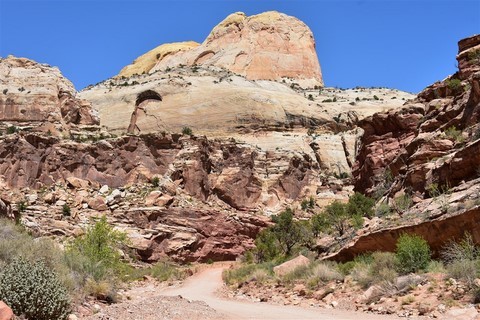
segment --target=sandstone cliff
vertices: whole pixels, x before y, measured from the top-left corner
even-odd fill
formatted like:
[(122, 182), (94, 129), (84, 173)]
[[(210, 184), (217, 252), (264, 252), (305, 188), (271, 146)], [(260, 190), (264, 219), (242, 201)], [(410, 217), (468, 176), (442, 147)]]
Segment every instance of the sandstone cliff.
[[(291, 78), (306, 86), (323, 86), (321, 71), (315, 49), (315, 42), (311, 30), (302, 22), (296, 18), (273, 11), (247, 17), (244, 13), (238, 12), (230, 15), (213, 29), (210, 34), (201, 45), (191, 42), (176, 44), (166, 44), (155, 49), (137, 59), (132, 65), (128, 66), (121, 71), (119, 76), (129, 76), (135, 73), (152, 72), (182, 65), (190, 66), (195, 65), (214, 66), (221, 67), (243, 76), (250, 80), (281, 80), (285, 78)], [(156, 60), (155, 66), (151, 65)]]
[(72, 128), (83, 125), (98, 125), (100, 120), (88, 101), (76, 98), (76, 91), (72, 83), (61, 75), (60, 71), (56, 68), (24, 58), (9, 57), (0, 59), (0, 120), (4, 131), (6, 126), (25, 126), (37, 130), (58, 134), (63, 131), (67, 132)]

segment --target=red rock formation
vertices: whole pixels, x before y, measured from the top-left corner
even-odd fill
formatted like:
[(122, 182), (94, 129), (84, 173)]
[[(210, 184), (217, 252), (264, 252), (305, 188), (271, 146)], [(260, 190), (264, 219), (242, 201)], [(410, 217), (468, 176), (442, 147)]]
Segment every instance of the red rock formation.
[(422, 195), (428, 186), (434, 183), (449, 188), (477, 177), (480, 173), (476, 169), (480, 164), (480, 159), (477, 155), (478, 149), (480, 110), (480, 59), (472, 55), (480, 46), (480, 36), (475, 36), (459, 41), (459, 72), (442, 82), (433, 84), (420, 93), (414, 103), (407, 103), (402, 111), (377, 114), (360, 122), (360, 126), (365, 130), (360, 151), (353, 172), (356, 191), (372, 194), (385, 187), (385, 172), (391, 172), (394, 179), (389, 193), (393, 195), (403, 188)]
[(244, 214), (230, 215), (221, 212), (174, 208), (168, 209), (163, 209), (156, 207), (150, 208), (135, 208), (126, 213), (131, 222), (142, 229), (152, 230), (152, 236), (150, 240), (144, 239), (133, 244), (142, 260), (152, 262), (167, 257), (177, 261), (188, 262), (198, 261), (205, 262), (211, 259), (215, 261), (226, 260), (233, 260), (245, 251), (254, 247), (253, 240), (258, 232), (269, 225), (269, 218)]

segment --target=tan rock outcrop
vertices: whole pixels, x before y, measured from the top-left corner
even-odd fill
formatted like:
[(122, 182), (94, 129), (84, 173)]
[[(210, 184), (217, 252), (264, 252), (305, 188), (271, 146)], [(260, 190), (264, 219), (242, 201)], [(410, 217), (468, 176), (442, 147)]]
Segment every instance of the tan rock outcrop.
[(170, 55), (174, 55), (180, 52), (192, 49), (200, 45), (199, 43), (192, 41), (182, 42), (177, 43), (165, 44), (161, 45), (139, 57), (131, 64), (123, 68), (118, 75), (118, 77), (129, 77), (135, 74), (141, 74), (150, 72), (155, 65)]
[(87, 101), (78, 99), (72, 83), (61, 75), (60, 71), (56, 68), (24, 58), (9, 57), (0, 59), (0, 120), (5, 124), (16, 125), (21, 124), (54, 134), (60, 131), (68, 131), (73, 125), (99, 125), (99, 119)]
[[(315, 49), (315, 42), (311, 30), (302, 22), (295, 18), (275, 11), (271, 11), (248, 17), (244, 13), (238, 12), (230, 15), (213, 29), (210, 34), (201, 45), (191, 42), (176, 44), (167, 44), (159, 47), (138, 58), (132, 65), (126, 67), (120, 72), (119, 76), (129, 76), (135, 73), (152, 72), (182, 65), (209, 65), (224, 68), (252, 80), (281, 80), (285, 78), (292, 78), (307, 86), (313, 87), (314, 85), (323, 86), (323, 82), (319, 64)], [(156, 65), (151, 69), (151, 64), (156, 60)]]

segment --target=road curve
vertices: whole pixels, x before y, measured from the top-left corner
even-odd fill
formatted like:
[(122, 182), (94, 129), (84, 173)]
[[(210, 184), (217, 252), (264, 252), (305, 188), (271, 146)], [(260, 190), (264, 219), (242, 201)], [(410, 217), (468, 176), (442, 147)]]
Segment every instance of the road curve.
[(289, 320), (298, 319), (307, 319), (326, 320), (328, 319), (359, 320), (399, 319), (398, 317), (392, 316), (375, 315), (356, 312), (330, 309), (308, 308), (276, 305), (263, 302), (255, 302), (234, 300), (221, 298), (216, 295), (216, 291), (223, 285), (222, 274), (225, 267), (214, 267), (204, 270), (187, 279), (181, 287), (173, 288), (167, 288), (159, 294), (170, 296), (175, 296), (180, 295), (187, 299), (203, 301), (218, 312), (222, 314), (227, 319), (237, 320), (244, 319), (257, 319), (261, 320), (274, 319), (276, 320), (281, 319)]

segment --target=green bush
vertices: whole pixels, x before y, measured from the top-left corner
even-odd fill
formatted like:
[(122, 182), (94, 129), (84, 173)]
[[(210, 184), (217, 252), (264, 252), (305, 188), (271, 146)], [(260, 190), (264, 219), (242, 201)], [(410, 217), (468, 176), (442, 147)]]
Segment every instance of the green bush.
[(183, 135), (188, 135), (192, 136), (193, 134), (193, 132), (191, 128), (187, 127), (183, 127), (182, 132)]
[(71, 311), (70, 304), (70, 300), (67, 291), (58, 278), (43, 262), (37, 262), (33, 263), (22, 259), (17, 259), (7, 265), (0, 272), (0, 299), (10, 306), (15, 314), (19, 315), (23, 315), (28, 319), (45, 320), (60, 319), (66, 319)]
[(458, 90), (462, 87), (460, 79), (449, 79), (445, 81), (447, 85), (452, 91), (456, 91)]
[(268, 228), (261, 231), (257, 236), (255, 240), (256, 250), (255, 248), (255, 253), (258, 261), (268, 261), (273, 259), (280, 255), (280, 250), (275, 233), (270, 229), (272, 228)]
[(260, 280), (262, 282), (266, 281), (269, 278), (273, 278), (273, 267), (280, 261), (271, 261), (259, 264), (249, 264), (243, 265), (238, 268), (234, 269), (225, 270), (222, 275), (223, 279), (227, 285), (238, 285), (245, 282), (254, 280), (256, 281)]
[(328, 230), (330, 226), (329, 222), (327, 220), (327, 216), (324, 214), (314, 214), (310, 220), (312, 231), (314, 237), (318, 237), (321, 232), (324, 232)]
[(475, 279), (480, 276), (480, 248), (476, 246), (471, 235), (467, 233), (460, 241), (456, 242), (453, 241), (447, 244), (443, 251), (440, 254), (447, 265), (446, 268), (449, 276), (455, 279), (460, 279), (465, 281), (469, 287), (473, 287)]
[(306, 199), (302, 200), (301, 205), (302, 210), (307, 211), (305, 210), (312, 209), (313, 209), (315, 205), (315, 200), (312, 196), (308, 199)]
[(87, 229), (85, 234), (77, 238), (67, 246), (66, 255), (67, 253), (67, 262), (71, 268), (83, 275), (86, 278), (91, 277), (97, 281), (113, 275), (121, 275), (127, 267), (126, 263), (121, 259), (121, 255), (119, 249), (125, 246), (127, 242), (127, 238), (125, 233), (114, 230), (108, 223), (104, 215), (101, 219)]
[(326, 207), (323, 213), (325, 215), (326, 219), (331, 227), (335, 229), (341, 237), (345, 233), (348, 227), (349, 217), (346, 208), (346, 204), (340, 202), (336, 200)]
[(64, 204), (62, 207), (62, 212), (63, 216), (70, 216), (71, 214), (71, 209), (69, 205), (68, 204)]
[(402, 213), (403, 212), (407, 210), (413, 205), (413, 201), (411, 196), (408, 194), (404, 194), (396, 198), (395, 199), (395, 206), (398, 212)]
[(444, 131), (445, 136), (449, 139), (460, 143), (464, 141), (464, 138), (462, 134), (462, 131), (456, 128), (455, 126), (451, 126)]
[(6, 129), (7, 134), (13, 134), (18, 131), (18, 128), (14, 126), (11, 126), (7, 127), (7, 131)]
[(376, 216), (379, 217), (384, 217), (389, 216), (392, 212), (391, 208), (390, 207), (387, 203), (383, 202), (377, 206), (377, 207), (375, 211)]
[(160, 180), (158, 176), (154, 176), (151, 180), (151, 182), (152, 186), (156, 188), (157, 187), (159, 186)]
[(385, 288), (392, 286), (395, 280), (398, 275), (395, 269), (397, 264), (396, 258), (394, 254), (387, 252), (374, 252), (373, 254), (357, 258), (351, 272), (353, 279), (357, 281), (362, 287), (366, 288), (374, 284), (379, 284)]
[(350, 216), (354, 216), (357, 215), (363, 217), (372, 218), (374, 213), (373, 208), (375, 201), (372, 199), (360, 193), (355, 192), (349, 199), (347, 206), (347, 211)]
[(415, 272), (426, 269), (430, 261), (431, 254), (429, 245), (424, 239), (417, 235), (402, 234), (397, 241), (396, 246), (396, 256), (398, 263), (398, 268), (399, 272), (406, 274), (411, 272)]

